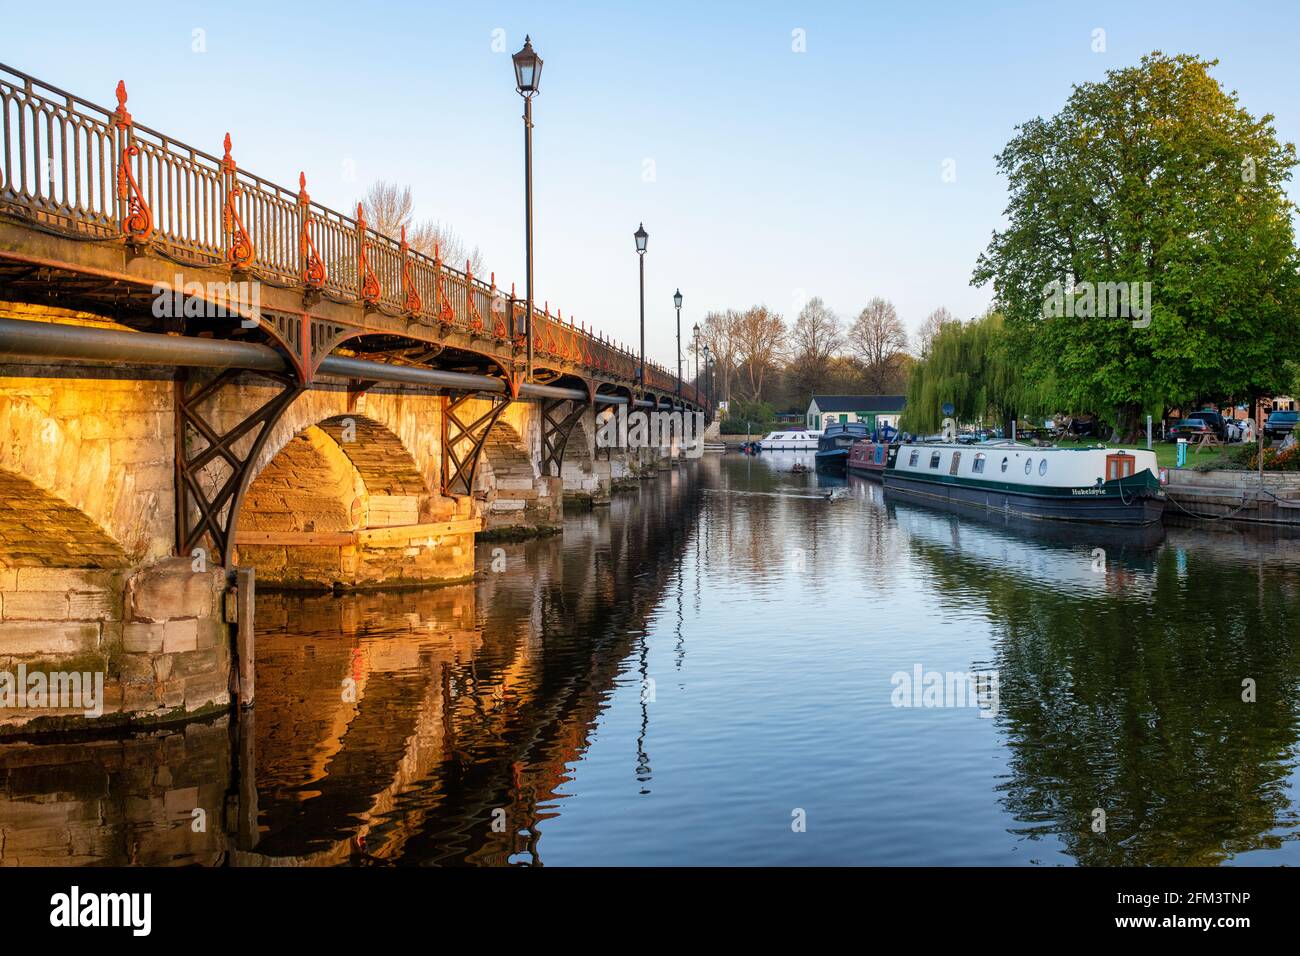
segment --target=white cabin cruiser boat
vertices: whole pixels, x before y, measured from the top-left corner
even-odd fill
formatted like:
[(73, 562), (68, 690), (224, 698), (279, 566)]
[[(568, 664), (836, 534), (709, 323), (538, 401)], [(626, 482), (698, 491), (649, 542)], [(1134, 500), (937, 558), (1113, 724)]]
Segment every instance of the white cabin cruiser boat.
[(775, 431), (762, 438), (759, 443), (761, 451), (816, 451), (822, 435), (821, 431), (795, 430), (790, 431)]

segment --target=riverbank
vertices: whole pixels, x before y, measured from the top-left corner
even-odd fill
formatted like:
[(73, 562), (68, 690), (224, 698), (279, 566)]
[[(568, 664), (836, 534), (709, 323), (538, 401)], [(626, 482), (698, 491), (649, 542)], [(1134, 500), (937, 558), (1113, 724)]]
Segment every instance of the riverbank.
[(1260, 523), (1300, 527), (1300, 472), (1264, 472), (1262, 476), (1255, 472), (1221, 469), (1202, 471), (1179, 469), (1170, 471), (1166, 491), (1169, 501), (1166, 514), (1180, 513), (1185, 516), (1209, 520)]

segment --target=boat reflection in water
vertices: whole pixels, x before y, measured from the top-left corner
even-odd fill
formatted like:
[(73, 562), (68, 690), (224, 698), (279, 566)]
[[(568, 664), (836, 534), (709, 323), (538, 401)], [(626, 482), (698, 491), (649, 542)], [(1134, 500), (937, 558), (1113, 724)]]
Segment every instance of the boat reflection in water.
[(1070, 524), (1001, 513), (958, 502), (935, 505), (897, 501), (886, 488), (884, 498), (890, 515), (915, 543), (948, 544), (967, 559), (1041, 585), (1087, 593), (1110, 590), (1120, 582), (1153, 586), (1156, 551), (1167, 533), (1161, 524), (1138, 526)]

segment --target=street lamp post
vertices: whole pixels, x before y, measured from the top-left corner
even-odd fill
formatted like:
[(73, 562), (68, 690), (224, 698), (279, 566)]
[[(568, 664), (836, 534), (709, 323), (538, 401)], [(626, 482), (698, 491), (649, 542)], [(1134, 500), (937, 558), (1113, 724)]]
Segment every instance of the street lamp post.
[(707, 342), (704, 347), (705, 377), (706, 375), (706, 396), (708, 404), (709, 420), (711, 420), (713, 411), (712, 392), (712, 369), (710, 361), (710, 350)]
[(697, 398), (700, 384), (699, 373), (699, 324), (695, 323), (693, 330), (693, 351), (695, 362), (694, 368), (693, 385), (696, 390)]
[(677, 322), (676, 328), (677, 350), (677, 397), (680, 403), (682, 392), (682, 368), (681, 335), (680, 323), (681, 317), (681, 309), (683, 301), (683, 296), (678, 288), (674, 295), (674, 303), (676, 308)]
[(638, 369), (638, 385), (643, 391), (645, 386), (645, 318), (644, 259), (647, 246), (648, 236), (642, 223), (634, 234), (636, 249), (639, 259), (640, 285), (640, 349)]
[(539, 81), (543, 63), (542, 58), (536, 54), (531, 45), (530, 37), (526, 35), (524, 47), (512, 57), (515, 72), (517, 92), (523, 97), (525, 103), (524, 120), (525, 134), (526, 278), (526, 377), (531, 380), (532, 372), (534, 337), (533, 314), (533, 211), (532, 188), (532, 137), (531, 100), (539, 91)]

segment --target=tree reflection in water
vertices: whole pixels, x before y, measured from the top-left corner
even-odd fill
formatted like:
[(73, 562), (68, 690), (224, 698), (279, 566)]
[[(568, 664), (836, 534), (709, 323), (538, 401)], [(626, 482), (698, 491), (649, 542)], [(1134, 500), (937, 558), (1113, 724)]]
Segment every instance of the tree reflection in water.
[[(1005, 807), (1024, 825), (1014, 832), (1032, 838), (1056, 833), (1079, 863), (1090, 865), (1213, 865), (1237, 854), (1294, 839), (1297, 819), (1286, 784), (1295, 767), (1300, 669), (1300, 574), (1293, 542), (1173, 530), (1162, 547), (1152, 552), (1137, 542), (1072, 530), (1037, 539), (1021, 527), (1006, 533), (983, 523), (928, 515), (910, 527), (912, 547), (933, 569), (936, 595), (983, 593), (996, 631), (994, 663), (1000, 674), (999, 726), (1009, 750), (1008, 777), (999, 787)], [(990, 556), (1008, 533), (1040, 555), (1037, 575), (1013, 572)], [(1107, 570), (1101, 575), (1090, 569), (1094, 547), (1106, 549)], [(1256, 683), (1256, 703), (1243, 702), (1243, 679)], [(1105, 833), (1092, 832), (1096, 808), (1105, 811)], [(957, 536), (946, 544), (935, 530), (940, 523)], [(898, 506), (894, 514), (920, 510)]]

